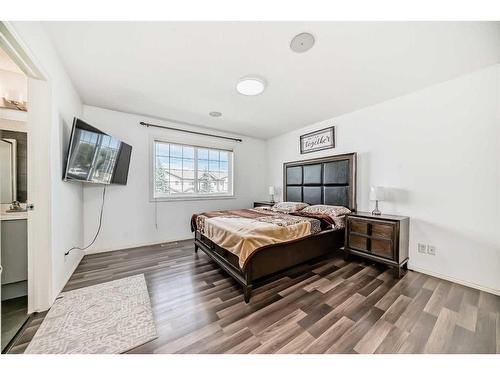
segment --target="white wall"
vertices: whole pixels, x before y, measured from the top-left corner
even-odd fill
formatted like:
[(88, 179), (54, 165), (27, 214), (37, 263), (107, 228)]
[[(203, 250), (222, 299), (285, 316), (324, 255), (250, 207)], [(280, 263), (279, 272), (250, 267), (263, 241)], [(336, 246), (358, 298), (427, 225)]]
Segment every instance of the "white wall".
[[(235, 199), (199, 200), (193, 201), (157, 202), (158, 222), (158, 230), (155, 226), (155, 203), (149, 201), (149, 171), (150, 165), (149, 150), (152, 134), (167, 138), (174, 137), (175, 142), (182, 138), (188, 143), (193, 138), (183, 133), (139, 126), (139, 122), (143, 121), (194, 130), (215, 133), (209, 130), (170, 123), (141, 116), (118, 112), (90, 106), (84, 106), (84, 119), (90, 124), (128, 143), (133, 147), (127, 186), (112, 185), (107, 188), (107, 192), (102, 231), (94, 246), (88, 252), (106, 251), (143, 245), (192, 238), (189, 224), (192, 214), (210, 210), (252, 207), (253, 200), (267, 199), (264, 178), (266, 174), (266, 141), (241, 136), (243, 143), (230, 142), (234, 147), (234, 181)], [(102, 186), (84, 186), (84, 222), (85, 242), (89, 243), (96, 232), (102, 195)], [(203, 137), (197, 139), (207, 142), (214, 142), (211, 138)]]
[(61, 290), (79, 262), (82, 256), (79, 252), (75, 252), (64, 258), (65, 251), (76, 245), (83, 245), (83, 188), (78, 184), (71, 184), (62, 181), (62, 168), (71, 129), (73, 116), (80, 116), (82, 112), (82, 103), (62, 65), (56, 52), (44, 29), (39, 22), (11, 22), (10, 24), (15, 32), (46, 76), (50, 85), (52, 107), (51, 112), (51, 123), (47, 127), (46, 131), (50, 133), (50, 172), (51, 194), (50, 198), (51, 242), (51, 274), (49, 300), (42, 303), (42, 309), (49, 307), (53, 300)]
[(4, 97), (12, 100), (27, 101), (27, 77), (22, 74), (4, 70), (0, 70), (0, 106), (9, 106), (4, 101)]
[[(500, 171), (500, 136), (499, 105), (500, 65), (495, 65), (468, 75), (392, 100), (300, 129), (269, 140), (267, 158), (269, 165), (267, 178), (269, 185), (282, 186), (282, 163), (290, 161), (353, 152), (358, 152), (358, 210), (365, 211), (374, 209), (368, 199), (370, 185), (390, 187), (390, 201), (380, 203), (383, 212), (410, 216), (410, 268), (463, 282), (500, 293)], [(304, 156), (299, 153), (299, 136), (304, 133), (335, 124), (337, 147), (333, 150), (323, 151)], [(436, 257), (416, 252), (418, 242), (435, 245), (437, 249)]]

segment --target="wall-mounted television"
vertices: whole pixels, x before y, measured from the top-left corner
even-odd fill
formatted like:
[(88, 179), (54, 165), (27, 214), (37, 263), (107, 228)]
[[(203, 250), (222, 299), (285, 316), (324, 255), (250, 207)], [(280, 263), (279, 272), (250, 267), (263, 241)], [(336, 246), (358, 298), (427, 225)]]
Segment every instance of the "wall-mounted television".
[(119, 184), (126, 185), (127, 181), (132, 147), (116, 138), (107, 134), (77, 118), (74, 118), (68, 150), (63, 179), (66, 181), (75, 181), (99, 184)]

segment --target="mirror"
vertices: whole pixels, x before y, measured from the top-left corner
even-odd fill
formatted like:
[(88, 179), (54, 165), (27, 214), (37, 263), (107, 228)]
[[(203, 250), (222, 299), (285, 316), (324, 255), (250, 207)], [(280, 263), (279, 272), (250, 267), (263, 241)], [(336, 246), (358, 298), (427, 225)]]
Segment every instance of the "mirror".
[(15, 139), (5, 138), (0, 139), (0, 203), (10, 203), (17, 200), (17, 142)]
[(22, 203), (27, 203), (27, 197), (27, 133), (22, 131), (17, 131), (0, 128), (0, 204), (10, 204), (14, 199)]

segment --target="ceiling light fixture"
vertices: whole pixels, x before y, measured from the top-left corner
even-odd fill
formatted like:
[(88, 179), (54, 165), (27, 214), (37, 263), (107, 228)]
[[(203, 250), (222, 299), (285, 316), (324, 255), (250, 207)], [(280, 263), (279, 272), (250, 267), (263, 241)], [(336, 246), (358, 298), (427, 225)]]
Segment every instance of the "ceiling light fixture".
[(236, 86), (236, 89), (240, 94), (248, 96), (253, 96), (261, 94), (265, 90), (266, 86), (266, 81), (262, 78), (253, 76), (251, 77), (245, 77), (239, 80)]
[(222, 115), (222, 113), (217, 111), (211, 111), (213, 112), (209, 112), (209, 115), (213, 117), (221, 117)]
[(302, 53), (307, 51), (312, 48), (315, 42), (315, 39), (313, 35), (309, 33), (300, 33), (293, 38), (290, 44), (290, 48), (295, 52), (298, 53)]

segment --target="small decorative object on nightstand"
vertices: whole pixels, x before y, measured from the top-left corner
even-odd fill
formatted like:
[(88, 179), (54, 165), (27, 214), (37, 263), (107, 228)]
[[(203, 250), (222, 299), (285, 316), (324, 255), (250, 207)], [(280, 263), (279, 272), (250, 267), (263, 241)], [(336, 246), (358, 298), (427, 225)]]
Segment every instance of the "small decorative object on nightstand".
[(253, 205), (254, 209), (256, 207), (268, 206), (270, 207), (274, 205), (275, 203), (276, 202), (266, 201), (257, 201), (259, 202), (254, 202)]
[(374, 216), (370, 213), (362, 212), (348, 214), (346, 217), (345, 242), (344, 250), (346, 255), (353, 254), (386, 264), (395, 268), (397, 278), (401, 277), (401, 269), (407, 267), (409, 251), (409, 217), (390, 215), (380, 215)]
[(379, 210), (378, 203), (379, 201), (383, 201), (385, 198), (385, 192), (383, 187), (377, 186), (378, 187), (372, 186), (370, 189), (370, 197), (369, 197), (371, 201), (375, 201), (375, 208), (372, 212), (372, 215), (381, 215), (381, 211)]
[(275, 189), (274, 186), (269, 186), (269, 194), (271, 198), (270, 201), (271, 202), (274, 204), (275, 200), (274, 202)]

